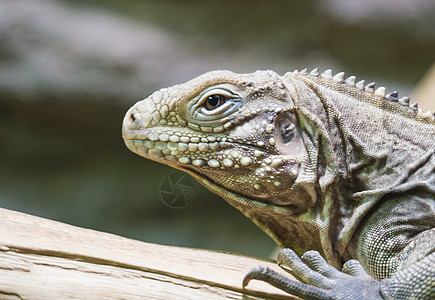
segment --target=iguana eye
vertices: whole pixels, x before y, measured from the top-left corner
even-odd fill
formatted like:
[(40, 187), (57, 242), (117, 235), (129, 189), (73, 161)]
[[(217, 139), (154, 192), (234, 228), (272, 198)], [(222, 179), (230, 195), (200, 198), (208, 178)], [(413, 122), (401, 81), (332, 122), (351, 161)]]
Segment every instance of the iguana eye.
[(220, 119), (227, 117), (232, 114), (237, 112), (242, 104), (241, 97), (237, 94), (230, 91), (230, 89), (219, 87), (215, 87), (205, 91), (199, 95), (197, 99), (194, 99), (193, 104), (190, 109), (192, 117), (197, 121), (203, 122), (208, 121), (213, 122)]
[(226, 102), (228, 98), (226, 96), (219, 94), (214, 94), (207, 97), (205, 102), (204, 104), (206, 109), (209, 110), (213, 110), (222, 105)]

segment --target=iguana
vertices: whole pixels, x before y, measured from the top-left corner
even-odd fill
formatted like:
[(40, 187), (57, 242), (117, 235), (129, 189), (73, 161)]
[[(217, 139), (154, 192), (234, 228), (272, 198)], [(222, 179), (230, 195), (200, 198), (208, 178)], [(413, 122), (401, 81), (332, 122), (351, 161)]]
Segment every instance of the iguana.
[(236, 74), (229, 71), (211, 71), (183, 84), (159, 90), (136, 104), (127, 112), (123, 124), (123, 137), (128, 148), (139, 155), (187, 172), (213, 192), (219, 195), (247, 216), (284, 248), (278, 256), (278, 262), (290, 267), (292, 272), (301, 282), (288, 279), (262, 267), (254, 269), (244, 278), (243, 287), (252, 279), (263, 280), (294, 295), (308, 299), (435, 299), (435, 119), (432, 113), (422, 111), (406, 97), (400, 98), (395, 90), (387, 95), (384, 87), (375, 88), (375, 84), (356, 81), (355, 76), (345, 77), (343, 72), (333, 74), (329, 68), (320, 74), (317, 68), (310, 72), (306, 70), (289, 72), (282, 76), (270, 71), (257, 71), (251, 74)]

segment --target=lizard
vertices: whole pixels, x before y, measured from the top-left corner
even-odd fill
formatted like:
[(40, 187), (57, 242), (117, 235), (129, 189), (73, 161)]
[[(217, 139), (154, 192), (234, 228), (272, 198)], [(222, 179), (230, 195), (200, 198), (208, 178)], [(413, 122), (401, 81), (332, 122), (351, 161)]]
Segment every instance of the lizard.
[(282, 76), (270, 70), (239, 74), (224, 70), (208, 72), (185, 83), (162, 89), (133, 105), (127, 112), (123, 121), (123, 139), (128, 148), (139, 155), (186, 172), (247, 216), (273, 239), (282, 249), (278, 256), (278, 263), (285, 266), (299, 281), (292, 280), (264, 267), (254, 268), (243, 280), (243, 289), (252, 280), (263, 280), (293, 295), (308, 299), (435, 299), (435, 116), (430, 111), (424, 112), (407, 97), (399, 97), (397, 90), (386, 94), (386, 89), (340, 72), (333, 74), (330, 68), (321, 72), (317, 69), (288, 72)]

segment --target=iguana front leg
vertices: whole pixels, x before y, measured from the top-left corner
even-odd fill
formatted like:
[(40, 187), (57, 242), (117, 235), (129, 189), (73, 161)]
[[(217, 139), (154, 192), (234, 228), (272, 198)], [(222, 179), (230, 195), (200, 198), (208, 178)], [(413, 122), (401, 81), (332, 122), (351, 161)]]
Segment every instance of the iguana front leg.
[(292, 268), (289, 272), (302, 282), (295, 281), (280, 274), (268, 268), (260, 267), (254, 269), (245, 276), (242, 286), (247, 287), (250, 280), (255, 279), (264, 281), (290, 294), (306, 299), (316, 299), (320, 300), (329, 299), (435, 299), (435, 253), (431, 254), (408, 268), (394, 274), (392, 278), (377, 281), (368, 274), (357, 260), (350, 260), (344, 264), (342, 271), (338, 271), (324, 260), (317, 251), (308, 251), (300, 258), (290, 249), (283, 249), (278, 255), (278, 263)]
[(287, 248), (280, 251), (278, 258), (278, 264), (290, 267), (289, 272), (297, 278), (300, 282), (288, 278), (268, 268), (260, 267), (254, 269), (245, 276), (243, 283), (244, 288), (253, 279), (262, 280), (290, 294), (306, 299), (382, 299), (381, 283), (375, 280), (368, 274), (357, 260), (349, 260), (343, 267), (341, 272), (326, 262), (317, 251), (307, 251), (300, 259), (292, 249)]
[[(370, 273), (370, 276), (357, 260), (350, 260), (345, 263), (341, 272), (330, 265), (315, 251), (309, 251), (304, 254), (301, 260), (291, 249), (283, 249), (278, 255), (278, 263), (290, 267), (292, 273), (300, 282), (296, 282), (270, 270), (262, 269), (254, 269), (246, 277), (242, 285), (246, 286), (251, 279), (257, 279), (265, 281), (291, 294), (307, 299), (435, 299), (435, 230), (433, 226), (435, 220), (433, 214), (435, 208), (430, 196), (420, 195), (418, 191), (413, 195), (409, 194), (400, 196), (394, 195), (385, 196), (385, 200), (361, 225), (361, 229), (356, 232), (354, 257), (357, 257)], [(377, 282), (371, 275), (382, 280)], [(385, 211), (390, 213), (385, 217)]]

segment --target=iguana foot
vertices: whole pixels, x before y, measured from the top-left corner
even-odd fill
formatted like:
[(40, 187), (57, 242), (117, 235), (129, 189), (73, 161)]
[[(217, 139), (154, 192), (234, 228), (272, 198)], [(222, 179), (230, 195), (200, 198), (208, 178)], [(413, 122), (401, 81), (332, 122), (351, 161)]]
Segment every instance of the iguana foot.
[(344, 264), (342, 271), (338, 270), (326, 262), (317, 251), (307, 251), (300, 259), (292, 249), (282, 249), (278, 255), (278, 264), (287, 266), (291, 268), (289, 272), (297, 278), (300, 282), (288, 278), (266, 267), (257, 267), (250, 271), (245, 277), (243, 281), (243, 287), (247, 286), (250, 280), (255, 279), (264, 281), (290, 294), (306, 299), (384, 299), (381, 295), (381, 284), (370, 276), (363, 268), (357, 260), (350, 260)]

